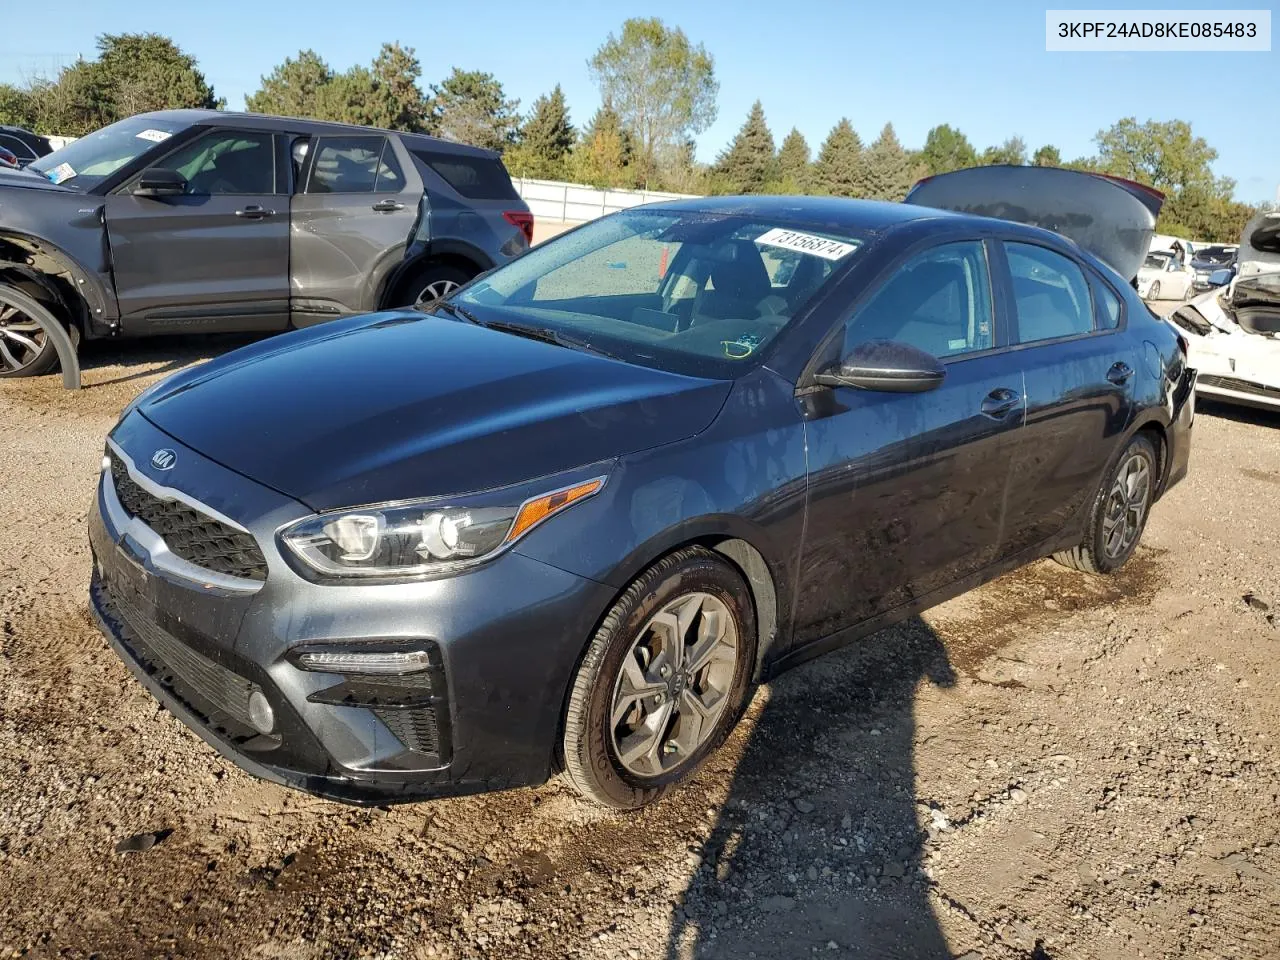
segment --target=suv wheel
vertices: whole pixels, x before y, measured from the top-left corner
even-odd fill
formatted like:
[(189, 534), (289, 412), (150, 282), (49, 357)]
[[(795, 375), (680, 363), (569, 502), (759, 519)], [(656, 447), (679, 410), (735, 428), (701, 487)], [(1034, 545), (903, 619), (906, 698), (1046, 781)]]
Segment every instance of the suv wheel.
[(1054, 554), (1054, 559), (1072, 568), (1086, 572), (1107, 574), (1118, 570), (1132, 555), (1144, 529), (1155, 494), (1159, 461), (1154, 445), (1146, 436), (1136, 436), (1130, 441), (1113, 469), (1107, 474), (1094, 502), (1088, 534), (1082, 545)]
[(756, 653), (756, 618), (748, 587), (733, 567), (710, 550), (690, 547), (666, 557), (635, 580), (604, 618), (579, 668), (570, 693), (563, 742), (566, 778), (587, 798), (615, 809), (634, 809), (658, 799), (694, 772), (704, 758), (718, 748), (738, 719), (746, 699)]
[(447, 296), (474, 276), (456, 267), (445, 265), (430, 265), (414, 276), (402, 288), (403, 294), (400, 298), (405, 305), (416, 306), (432, 302)]
[(25, 293), (13, 287), (0, 284), (0, 378), (12, 378), (34, 376), (48, 372), (57, 362), (56, 347), (45, 331), (43, 324), (58, 322), (54, 315)]

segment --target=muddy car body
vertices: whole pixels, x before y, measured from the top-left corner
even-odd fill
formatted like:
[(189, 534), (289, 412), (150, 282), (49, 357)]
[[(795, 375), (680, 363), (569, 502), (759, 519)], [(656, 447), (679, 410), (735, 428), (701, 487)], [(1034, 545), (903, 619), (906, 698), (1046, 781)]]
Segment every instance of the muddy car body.
[[(1154, 221), (1152, 196), (1098, 178), (1052, 171), (936, 179), (913, 195), (917, 201), (960, 207), (976, 195), (1028, 220), (1071, 211), (1080, 237), (1095, 236), (1123, 273), (1060, 234), (1018, 223), (921, 206), (810, 198), (725, 198), (660, 204), (605, 217), (534, 249), (422, 312), (387, 312), (275, 338), (175, 376), (142, 395), (110, 434), (91, 522), (93, 608), (112, 645), (152, 692), (210, 742), (253, 773), (348, 802), (379, 803), (539, 783), (561, 768), (583, 794), (615, 808), (647, 804), (687, 777), (729, 732), (754, 683), (1046, 554), (1095, 573), (1117, 569), (1133, 551), (1152, 503), (1188, 470), (1193, 376), (1174, 330), (1151, 315), (1129, 286)], [(377, 390), (310, 391), (352, 368), (380, 371)]]

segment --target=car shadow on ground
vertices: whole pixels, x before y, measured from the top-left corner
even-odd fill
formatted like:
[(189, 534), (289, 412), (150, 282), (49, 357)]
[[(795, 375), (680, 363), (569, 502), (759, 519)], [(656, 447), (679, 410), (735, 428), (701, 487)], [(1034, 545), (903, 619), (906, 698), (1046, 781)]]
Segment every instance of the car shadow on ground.
[(1240, 423), (1280, 429), (1280, 410), (1268, 410), (1240, 405), (1220, 402), (1198, 393), (1195, 401), (1197, 413), (1234, 421)]
[(82, 374), (86, 375), (85, 388), (93, 388), (119, 384), (146, 378), (165, 376), (197, 362), (204, 361), (263, 339), (264, 334), (204, 334), (122, 339), (90, 340), (81, 342), (79, 357)]
[(953, 687), (956, 678), (942, 642), (924, 621), (914, 618), (786, 674), (772, 684), (767, 702), (757, 718), (710, 837), (694, 855), (701, 861), (673, 915), (668, 958), (795, 958), (809, 955), (932, 958), (952, 957), (930, 905), (923, 858), (928, 832), (946, 824), (940, 811), (934, 815), (929, 799), (916, 796), (914, 770), (914, 701), (922, 683)]

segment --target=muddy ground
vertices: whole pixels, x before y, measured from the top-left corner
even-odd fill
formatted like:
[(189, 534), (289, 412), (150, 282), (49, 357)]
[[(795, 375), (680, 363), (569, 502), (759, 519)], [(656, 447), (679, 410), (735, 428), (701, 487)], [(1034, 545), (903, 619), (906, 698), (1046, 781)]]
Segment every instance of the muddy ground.
[(1095, 579), (1043, 562), (788, 675), (759, 692), (732, 741), (689, 788), (635, 816), (614, 816), (587, 805), (559, 783), (504, 794), (371, 811), (354, 810), (250, 779), (164, 712), (109, 651), (87, 615), (85, 521), (105, 434), (128, 399), (162, 373), (238, 343), (226, 338), (88, 348), (86, 390), (65, 394), (54, 377), (0, 387), (0, 956), (258, 958), (674, 957), (1274, 957), (1280, 954), (1280, 696), (1280, 418), (1207, 407), (1197, 419), (1191, 476), (1157, 505), (1138, 557), (1116, 579)]

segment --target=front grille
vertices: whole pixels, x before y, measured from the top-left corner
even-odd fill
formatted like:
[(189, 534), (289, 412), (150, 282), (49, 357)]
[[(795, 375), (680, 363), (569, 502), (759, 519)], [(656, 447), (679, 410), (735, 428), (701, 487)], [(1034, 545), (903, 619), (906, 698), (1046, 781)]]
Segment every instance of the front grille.
[(440, 756), (440, 742), (435, 708), (431, 707), (409, 709), (387, 709), (374, 711), (377, 717), (408, 750), (431, 756)]
[(174, 555), (193, 564), (224, 575), (265, 582), (267, 574), (266, 560), (256, 541), (251, 535), (212, 518), (177, 500), (165, 500), (155, 496), (132, 479), (124, 463), (116, 455), (110, 455), (112, 476), (119, 501), (128, 514), (139, 519), (161, 537)]
[(1200, 385), (1215, 387), (1280, 401), (1280, 388), (1266, 386), (1235, 378), (1201, 374), (1196, 382)]
[(249, 700), (251, 693), (262, 690), (259, 686), (196, 651), (161, 627), (117, 591), (106, 589), (107, 606), (126, 629), (120, 636), (146, 672), (210, 728), (235, 743), (241, 743), (259, 736), (250, 723)]

